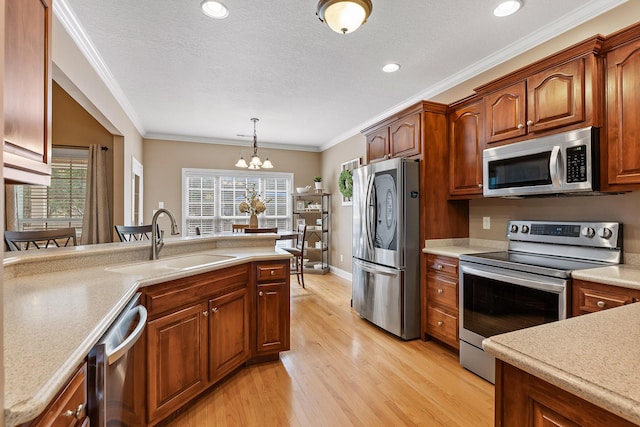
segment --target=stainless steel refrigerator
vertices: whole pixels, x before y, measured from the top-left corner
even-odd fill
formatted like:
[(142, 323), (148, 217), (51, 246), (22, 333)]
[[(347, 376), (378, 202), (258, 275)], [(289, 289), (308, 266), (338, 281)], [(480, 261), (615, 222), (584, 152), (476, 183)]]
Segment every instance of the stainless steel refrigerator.
[(420, 334), (419, 261), (420, 252), (419, 223), (420, 202), (419, 191), (419, 162), (403, 159), (392, 159), (363, 166), (353, 171), (353, 254), (352, 299), (353, 308), (365, 319), (406, 340), (418, 338)]

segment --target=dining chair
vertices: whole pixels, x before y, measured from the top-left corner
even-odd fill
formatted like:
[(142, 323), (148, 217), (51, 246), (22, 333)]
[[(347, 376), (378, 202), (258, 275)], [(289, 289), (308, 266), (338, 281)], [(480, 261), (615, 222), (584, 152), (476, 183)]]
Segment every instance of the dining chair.
[(243, 230), (249, 227), (249, 224), (232, 224), (232, 232), (243, 232)]
[(60, 247), (77, 246), (76, 230), (73, 226), (69, 228), (29, 231), (4, 231), (4, 237), (9, 251), (14, 251), (29, 250), (31, 246), (36, 249), (43, 249), (53, 247)]
[(303, 260), (305, 248), (306, 234), (307, 225), (298, 225), (297, 232), (296, 244), (295, 248), (281, 248), (284, 250), (292, 254), (294, 259), (295, 270), (291, 270), (297, 275), (298, 284), (302, 284), (302, 288), (305, 288), (304, 281), (304, 271)]
[(114, 225), (115, 229), (121, 242), (129, 242), (145, 240), (151, 240), (152, 228), (152, 224), (147, 224), (149, 225), (132, 226)]
[(248, 227), (243, 229), (245, 234), (246, 233), (277, 233), (277, 227), (269, 228), (248, 228)]

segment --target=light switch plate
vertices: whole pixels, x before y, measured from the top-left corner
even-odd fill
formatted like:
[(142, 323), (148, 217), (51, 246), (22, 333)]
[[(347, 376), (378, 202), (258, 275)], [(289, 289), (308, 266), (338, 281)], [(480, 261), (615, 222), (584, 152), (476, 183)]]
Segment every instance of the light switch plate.
[(490, 229), (490, 217), (486, 216), (484, 217), (483, 218), (483, 229), (487, 230)]

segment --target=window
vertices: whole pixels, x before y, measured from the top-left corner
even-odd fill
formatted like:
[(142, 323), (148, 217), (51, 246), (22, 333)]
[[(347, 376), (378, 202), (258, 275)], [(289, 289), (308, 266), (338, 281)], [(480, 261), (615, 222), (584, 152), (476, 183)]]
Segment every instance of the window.
[(249, 223), (249, 214), (239, 212), (238, 205), (245, 200), (247, 186), (255, 185), (263, 199), (269, 200), (266, 206), (266, 211), (258, 216), (261, 227), (277, 227), (283, 229), (292, 229), (292, 204), (290, 195), (293, 187), (293, 174), (264, 172), (260, 173), (253, 173), (238, 171), (195, 169), (183, 169), (183, 222), (182, 227), (186, 236), (196, 235), (195, 228), (199, 227), (202, 234), (227, 231), (231, 231), (233, 223)]
[(88, 149), (54, 148), (52, 152), (52, 173), (50, 186), (26, 185), (16, 186), (16, 210), (18, 225), (18, 230), (41, 230), (71, 227), (75, 227), (79, 238), (81, 234), (85, 200), (88, 153)]

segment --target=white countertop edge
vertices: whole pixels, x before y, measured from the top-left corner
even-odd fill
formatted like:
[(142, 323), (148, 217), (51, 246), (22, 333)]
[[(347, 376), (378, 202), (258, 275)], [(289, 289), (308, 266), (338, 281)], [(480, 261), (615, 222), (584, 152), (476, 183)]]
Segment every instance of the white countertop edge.
[(586, 380), (534, 358), (515, 349), (496, 342), (492, 338), (483, 339), (483, 349), (495, 357), (532, 375), (548, 382), (560, 388), (633, 423), (640, 424), (640, 407), (637, 402), (604, 387)]
[[(290, 253), (274, 247), (272, 255), (263, 248), (254, 249), (251, 255), (252, 248), (240, 247), (238, 248), (222, 248), (196, 252), (191, 253), (228, 253), (236, 251), (250, 252), (244, 256), (236, 256), (236, 258), (189, 270), (179, 271), (142, 278), (138, 275), (132, 275), (132, 285), (123, 295), (118, 302), (101, 320), (82, 341), (75, 350), (66, 360), (37, 391), (30, 399), (18, 402), (9, 408), (5, 407), (4, 412), (4, 420), (7, 427), (15, 426), (32, 420), (43, 412), (56, 395), (71, 377), (74, 372), (83, 362), (89, 352), (107, 330), (131, 298), (140, 288), (169, 281), (250, 262), (274, 259), (285, 259), (293, 257)], [(121, 273), (109, 272), (104, 273), (121, 275)], [(95, 266), (87, 270), (96, 270)], [(4, 384), (8, 388), (11, 384)]]

